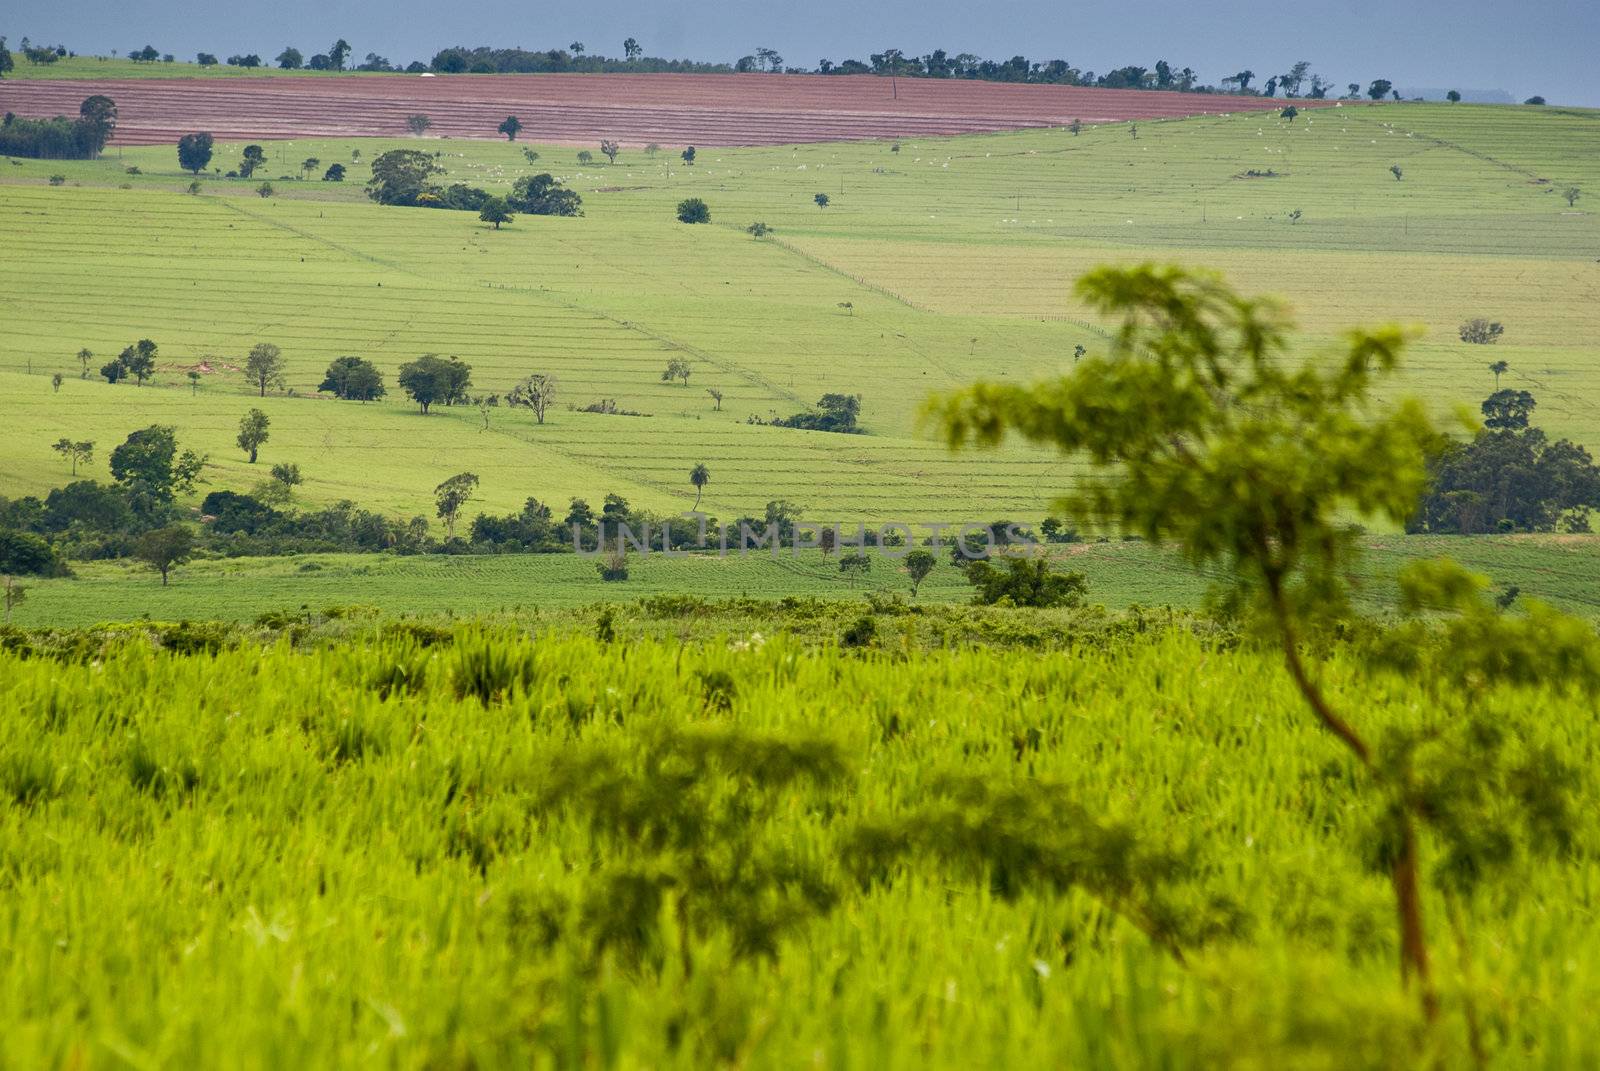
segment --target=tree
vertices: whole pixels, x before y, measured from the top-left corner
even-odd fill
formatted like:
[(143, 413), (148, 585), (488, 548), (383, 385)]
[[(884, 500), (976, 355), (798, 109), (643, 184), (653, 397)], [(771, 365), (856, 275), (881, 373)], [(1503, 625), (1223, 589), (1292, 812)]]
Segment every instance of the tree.
[(921, 584), (937, 565), (937, 558), (931, 551), (917, 548), (906, 555), (903, 564), (911, 582), (912, 597), (916, 598)]
[(1587, 512), (1600, 507), (1600, 471), (1587, 450), (1566, 440), (1551, 443), (1543, 431), (1531, 425), (1530, 415), (1536, 403), (1525, 391), (1499, 390), (1483, 404), (1484, 426), (1469, 442), (1450, 444), (1429, 461), (1429, 489), (1407, 531), (1466, 535), (1504, 531), (1548, 532), (1563, 524), (1575, 531), (1588, 530)]
[(467, 389), (470, 385), (470, 366), (453, 356), (446, 361), (435, 354), (424, 354), (418, 360), (402, 365), (397, 378), (402, 388), (418, 404), (423, 415), (427, 415), (433, 403), (449, 405), (465, 398)]
[(1288, 105), (1280, 113), (1280, 117), (1291, 122), (1299, 115), (1296, 105)]
[(697, 463), (691, 471), (689, 478), (691, 484), (696, 490), (696, 497), (692, 510), (698, 510), (704, 487), (709, 483), (710, 475), (708, 468), (704, 463)]
[(558, 382), (556, 376), (545, 374), (532, 374), (515, 386), (507, 395), (507, 404), (512, 407), (524, 407), (532, 410), (538, 424), (543, 425), (547, 410), (554, 401), (557, 394)]
[(273, 60), (281, 70), (293, 70), (303, 68), (303, 53), (289, 45)]
[(341, 163), (332, 163), (322, 177), (322, 181), (329, 182), (342, 182), (346, 175), (346, 167)]
[(686, 166), (693, 166), (695, 161), (696, 154), (696, 150), (694, 146), (690, 145), (683, 150), (680, 156)]
[(134, 345), (125, 348), (119, 356), (118, 361), (124, 372), (135, 376), (137, 385), (142, 385), (144, 381), (152, 377), (155, 370), (154, 359), (158, 349), (157, 344), (149, 339), (141, 339)]
[(1581, 197), (1581, 189), (1575, 186), (1567, 188), (1563, 193), (1563, 196), (1570, 208), (1575, 206), (1575, 202)]
[(304, 180), (322, 163), (318, 157), (306, 157), (302, 162), (300, 166), (302, 180)]
[(676, 211), (677, 218), (680, 222), (688, 224), (701, 224), (710, 222), (710, 212), (706, 202), (699, 198), (689, 198), (680, 202)]
[(285, 387), (284, 371), (286, 363), (279, 348), (274, 344), (262, 342), (253, 346), (246, 360), (246, 373), (248, 380), (258, 386), (259, 397), (264, 397), (266, 389), (271, 386), (281, 390)]
[(715, 411), (722, 411), (723, 392), (717, 388), (707, 388), (707, 393), (713, 398)]
[(1384, 79), (1376, 79), (1370, 83), (1366, 94), (1374, 101), (1380, 101), (1392, 91), (1391, 81)]
[[(4, 623), (9, 626), (11, 622), (12, 612), (15, 607), (25, 601), (27, 588), (17, 582), (16, 578), (8, 574), (3, 577), (3, 586), (0, 586), (0, 598), (4, 605)], [(0, 60), (0, 73), (9, 68), (10, 58), (9, 53), (3, 53), (3, 60)]]
[(351, 45), (341, 37), (329, 50), (327, 54), (330, 65), (334, 70), (340, 71), (344, 70), (345, 63), (351, 51)]
[(1488, 367), (1495, 379), (1495, 388), (1498, 392), (1500, 376), (1506, 373), (1509, 369), (1509, 365), (1507, 361), (1503, 360), (1499, 360), (1490, 363)]
[[(1079, 281), (1077, 291), (1097, 312), (1124, 316), (1112, 359), (1087, 359), (1060, 381), (1034, 389), (982, 383), (931, 408), (953, 447), (972, 442), (997, 447), (1009, 430), (1088, 461), (1094, 472), (1062, 499), (1070, 514), (1175, 546), (1195, 569), (1222, 570), (1227, 605), (1259, 615), (1277, 639), (1289, 675), (1314, 719), (1347, 749), (1382, 802), (1381, 859), (1389, 874), (1399, 926), (1401, 975), (1417, 985), (1426, 1017), (1436, 1017), (1420, 890), (1419, 825), (1435, 819), (1415, 790), (1409, 742), (1380, 752), (1334, 705), (1301, 655), (1306, 630), (1329, 627), (1349, 613), (1349, 580), (1361, 545), (1343, 518), (1357, 514), (1402, 523), (1411, 516), (1427, 481), (1425, 458), (1439, 440), (1420, 402), (1380, 403), (1374, 396), (1377, 377), (1394, 373), (1406, 338), (1398, 327), (1350, 332), (1347, 351), (1334, 366), (1279, 367), (1287, 345), (1288, 320), (1274, 304), (1240, 297), (1214, 277), (1149, 265), (1127, 270), (1099, 269)], [(1442, 838), (1454, 835), (1447, 821), (1430, 826)]]
[(825, 208), (829, 205), (830, 201), (829, 195), (822, 192), (815, 194), (813, 199), (818, 208)]
[(1497, 390), (1481, 404), (1485, 427), (1491, 430), (1519, 431), (1529, 428), (1531, 415), (1537, 404), (1533, 396), (1528, 391), (1505, 389)]
[(1489, 321), (1481, 316), (1462, 323), (1459, 329), (1459, 335), (1462, 341), (1473, 344), (1493, 344), (1502, 336), (1504, 328), (1502, 323)]
[(1401, 181), (1403, 176), (1403, 169), (1397, 164), (1390, 166), (1389, 170), (1397, 182)]
[(213, 152), (213, 139), (210, 133), (201, 132), (183, 135), (176, 144), (180, 166), (196, 175), (209, 165)]
[(6, 46), (4, 37), (0, 37), (0, 78), (2, 78), (14, 69), (14, 60), (12, 54)]
[(139, 538), (135, 544), (133, 556), (160, 573), (162, 586), (167, 586), (170, 569), (189, 562), (194, 549), (194, 540), (190, 529), (183, 525), (172, 525), (147, 532)]
[(576, 158), (580, 164), (585, 165), (592, 163), (594, 158), (592, 153), (588, 149), (578, 151)]
[(64, 381), (64, 374), (60, 372), (55, 372), (52, 376), (52, 384), (53, 392), (58, 393)]
[(976, 589), (973, 602), (978, 605), (1005, 605), (1036, 608), (1079, 605), (1087, 588), (1086, 578), (1080, 573), (1057, 573), (1051, 569), (1048, 560), (1041, 556), (1010, 555), (1004, 558), (1002, 567), (988, 560), (972, 560), (965, 567), (966, 580)]
[(747, 233), (751, 234), (755, 238), (760, 239), (771, 233), (772, 229), (770, 226), (763, 222), (758, 221), (753, 223), (746, 228)]
[(408, 130), (415, 136), (422, 136), (431, 126), (431, 119), (427, 114), (418, 113), (407, 116), (405, 122)]
[(1446, 97), (1447, 100), (1452, 103), (1456, 103), (1460, 102), (1462, 98), (1459, 91), (1453, 89), (1447, 92)]
[(86, 380), (89, 376), (89, 365), (94, 356), (93, 352), (86, 347), (82, 347), (77, 355), (81, 367), (80, 378)]
[(667, 365), (661, 376), (662, 381), (669, 383), (677, 379), (681, 379), (686, 387), (692, 370), (687, 360), (680, 357), (673, 357), (668, 360)]
[(642, 46), (638, 43), (636, 39), (630, 36), (624, 41), (623, 45), (626, 59), (631, 62), (639, 59), (642, 55)]
[(869, 556), (861, 552), (854, 552), (839, 557), (839, 571), (845, 575), (853, 588), (858, 578), (863, 578), (870, 570), (871, 560)]
[(447, 479), (435, 488), (436, 508), (437, 515), (446, 523), (446, 541), (453, 538), (454, 526), (461, 510), (471, 498), (479, 483), (479, 477), (473, 473), (463, 472)]
[(616, 141), (603, 139), (600, 144), (601, 152), (607, 157), (610, 164), (614, 165), (617, 157), (620, 153), (621, 147), (620, 143)]
[(373, 401), (384, 396), (385, 392), (381, 374), (374, 364), (359, 356), (342, 356), (331, 362), (317, 391), (332, 393), (341, 400)]
[(243, 151), (241, 161), (237, 170), (240, 178), (247, 179), (251, 178), (255, 169), (266, 162), (265, 152), (260, 145), (247, 145)]
[(548, 172), (532, 176), (524, 176), (516, 180), (506, 202), (513, 211), (526, 215), (538, 215), (572, 217), (581, 215), (581, 196), (574, 191), (563, 188)]
[(52, 444), (52, 449), (70, 462), (72, 475), (77, 476), (77, 469), (80, 464), (86, 465), (92, 462), (95, 444), (93, 441), (74, 441), (64, 437)]
[(502, 224), (514, 220), (514, 215), (503, 198), (491, 196), (484, 203), (479, 214), (480, 221), (491, 223), (497, 231)]
[(197, 180), (193, 180), (187, 188), (187, 193), (193, 196), (199, 195), (203, 189), (202, 184)]
[(1546, 103), (1546, 99), (1538, 94), (1525, 100), (1524, 104), (1532, 106), (1544, 106)]
[(255, 191), (261, 198), (265, 199), (273, 196), (275, 191), (273, 186), (268, 182), (263, 182)]
[(401, 149), (382, 153), (372, 161), (372, 173), (366, 185), (368, 197), (382, 205), (413, 205), (428, 187), (428, 181), (433, 175), (443, 172), (433, 155), (422, 151)]
[(505, 135), (509, 141), (514, 141), (518, 132), (522, 129), (522, 125), (519, 119), (514, 115), (510, 115), (500, 123), (496, 130)]
[(112, 479), (124, 488), (135, 511), (143, 515), (155, 515), (172, 500), (175, 481), (174, 465), (177, 449), (174, 429), (166, 426), (154, 425), (131, 433), (110, 455), (109, 464)]
[(268, 439), (270, 421), (266, 413), (257, 408), (251, 408), (241, 419), (236, 440), (237, 444), (248, 456), (248, 463), (252, 464), (256, 463), (259, 449)]
[(101, 366), (100, 373), (109, 383), (114, 385), (126, 375), (126, 369), (119, 359)]
[(201, 373), (197, 370), (192, 369), (186, 373), (191, 385), (191, 392), (192, 396), (197, 395), (198, 387), (201, 381), (202, 377)]
[(81, 141), (82, 155), (89, 158), (97, 156), (113, 135), (118, 116), (117, 107), (112, 99), (102, 94), (96, 94), (86, 98), (80, 105), (79, 124), (76, 131)]

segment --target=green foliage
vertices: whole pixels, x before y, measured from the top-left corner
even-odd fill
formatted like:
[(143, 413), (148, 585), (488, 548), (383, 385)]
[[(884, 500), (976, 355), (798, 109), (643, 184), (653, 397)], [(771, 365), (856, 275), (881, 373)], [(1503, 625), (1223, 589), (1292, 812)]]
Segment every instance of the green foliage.
[(505, 199), (508, 206), (514, 211), (528, 215), (572, 217), (581, 215), (582, 197), (575, 191), (566, 189), (547, 172), (536, 175), (519, 177), (514, 183), (511, 192)]
[(167, 586), (170, 570), (174, 567), (186, 563), (194, 552), (194, 540), (192, 531), (185, 525), (171, 525), (164, 528), (154, 529), (141, 535), (134, 545), (133, 556), (160, 574), (162, 586)]
[(374, 158), (371, 165), (372, 174), (366, 185), (368, 197), (382, 205), (415, 205), (429, 186), (429, 178), (443, 172), (432, 154), (418, 150), (396, 149), (385, 152)]
[(316, 389), (320, 392), (330, 392), (340, 399), (367, 402), (379, 399), (386, 393), (382, 380), (382, 375), (372, 362), (357, 356), (341, 356), (330, 363), (323, 379)]
[(471, 367), (452, 355), (447, 361), (434, 354), (425, 354), (415, 361), (402, 365), (397, 378), (401, 387), (419, 406), (425, 416), (435, 402), (448, 406), (466, 400), (466, 390), (471, 386)]
[(1001, 605), (1038, 608), (1080, 605), (1088, 587), (1086, 578), (1080, 572), (1059, 573), (1052, 569), (1047, 558), (1013, 553), (999, 559), (1002, 564), (997, 566), (990, 560), (972, 561), (965, 569), (967, 579), (975, 589), (973, 602), (980, 605)]
[(247, 454), (249, 463), (255, 464), (260, 446), (266, 442), (269, 437), (270, 418), (260, 409), (252, 408), (241, 418), (236, 439), (238, 447)]
[(698, 224), (709, 223), (711, 218), (709, 208), (705, 201), (699, 198), (689, 198), (680, 202), (677, 206), (676, 215), (679, 222), (689, 224)]
[(177, 150), (180, 166), (185, 170), (197, 174), (209, 165), (212, 155), (213, 138), (210, 133), (201, 132), (182, 135), (177, 144)]

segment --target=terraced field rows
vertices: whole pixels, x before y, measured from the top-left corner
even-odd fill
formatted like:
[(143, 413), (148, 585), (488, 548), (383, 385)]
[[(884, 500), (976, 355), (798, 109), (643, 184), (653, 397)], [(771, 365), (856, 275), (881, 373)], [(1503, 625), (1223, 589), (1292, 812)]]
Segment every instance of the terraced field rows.
[(392, 136), (406, 132), (405, 117), (421, 111), (433, 118), (432, 133), (455, 137), (496, 138), (495, 126), (510, 112), (520, 115), (528, 139), (589, 144), (603, 137), (671, 145), (769, 145), (833, 140), (945, 135), (1068, 124), (1076, 118), (1089, 123), (1267, 109), (1282, 103), (1260, 98), (924, 79), (891, 81), (873, 76), (703, 75), (492, 75), (156, 80), (0, 82), (0, 109), (31, 117), (73, 113), (88, 93), (106, 93), (119, 103), (118, 144), (164, 144), (193, 129), (229, 138)]

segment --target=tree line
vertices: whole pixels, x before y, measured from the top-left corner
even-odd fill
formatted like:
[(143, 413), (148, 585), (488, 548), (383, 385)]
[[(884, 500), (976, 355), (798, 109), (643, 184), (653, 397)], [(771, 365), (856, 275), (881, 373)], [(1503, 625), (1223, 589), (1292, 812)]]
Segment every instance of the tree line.
[(41, 159), (93, 159), (99, 155), (114, 133), (117, 120), (117, 108), (112, 98), (98, 94), (87, 97), (81, 104), (78, 117), (57, 116), (47, 119), (29, 119), (7, 112), (0, 124), (0, 155)]

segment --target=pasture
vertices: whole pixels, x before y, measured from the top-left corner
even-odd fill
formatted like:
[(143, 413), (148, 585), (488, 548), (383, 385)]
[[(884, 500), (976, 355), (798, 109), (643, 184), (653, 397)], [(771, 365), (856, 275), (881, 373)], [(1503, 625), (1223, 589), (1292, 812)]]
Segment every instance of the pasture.
[[(594, 560), (567, 553), (475, 556), (324, 554), (287, 557), (201, 560), (177, 570), (166, 588), (148, 568), (129, 562), (78, 562), (74, 578), (29, 581), (26, 601), (14, 609), (13, 622), (26, 627), (74, 627), (121, 619), (249, 621), (268, 613), (323, 615), (353, 606), (385, 615), (474, 617), (490, 613), (528, 620), (603, 603), (622, 606), (670, 594), (709, 600), (825, 599), (863, 607), (872, 595), (931, 605), (970, 603), (974, 591), (946, 554), (912, 597), (909, 579), (898, 560), (872, 551), (868, 572), (856, 578), (839, 569), (839, 556), (786, 549), (776, 557), (765, 551), (671, 558), (633, 555), (627, 581), (607, 583), (599, 578)], [(1578, 616), (1600, 620), (1600, 536), (1503, 536), (1476, 538), (1377, 536), (1370, 538), (1355, 597), (1364, 611), (1392, 613), (1396, 603), (1395, 573), (1409, 562), (1446, 555), (1494, 579), (1497, 592), (1516, 586), (1519, 599), (1536, 598)], [(1049, 549), (1057, 569), (1083, 573), (1089, 584), (1086, 602), (1118, 612), (1136, 607), (1199, 611), (1213, 577), (1198, 576), (1173, 553), (1135, 541), (1057, 545)]]
[[(1096, 262), (1152, 258), (1217, 267), (1248, 289), (1284, 295), (1305, 328), (1300, 354), (1310, 359), (1349, 324), (1394, 319), (1420, 324), (1407, 384), (1444, 415), (1475, 404), (1495, 386), (1488, 362), (1506, 359), (1505, 385), (1532, 390), (1541, 404), (1535, 418), (1552, 433), (1600, 443), (1600, 216), (1584, 196), (1568, 207), (1563, 189), (1600, 190), (1600, 115), (1562, 110), (1405, 104), (1324, 109), (1291, 121), (1255, 114), (953, 138), (701, 151), (695, 166), (627, 144), (617, 163), (577, 163), (573, 148), (481, 141), (352, 139), (268, 144), (273, 198), (255, 196), (258, 183), (206, 176), (194, 197), (170, 147), (121, 148), (90, 164), (16, 160), (0, 169), (0, 239), (29, 253), (0, 265), (0, 375), (15, 403), (0, 449), (0, 494), (37, 493), (65, 479), (46, 447), (62, 434), (98, 438), (103, 452), (128, 430), (160, 420), (211, 457), (207, 489), (253, 483), (230, 432), (245, 408), (261, 404), (275, 421), (264, 459), (300, 463), (308, 502), (348, 499), (405, 514), (428, 513), (432, 486), (462, 469), (484, 476), (479, 507), (509, 511), (531, 494), (549, 502), (616, 491), (651, 509), (678, 509), (693, 499), (687, 469), (707, 460), (711, 511), (734, 516), (786, 497), (814, 515), (908, 520), (1043, 516), (1069, 471), (1047, 455), (1019, 450), (953, 458), (922, 438), (915, 414), (928, 393), (985, 377), (1030, 381), (1067, 367), (1078, 344), (1094, 351), (1106, 338), (1069, 294), (1072, 278)], [(437, 150), (448, 180), (504, 190), (517, 176), (548, 169), (586, 197), (582, 219), (522, 218), (496, 232), (466, 213), (376, 207), (360, 194), (371, 158), (390, 147)], [(423, 352), (458, 354), (474, 366), (474, 393), (502, 393), (530, 371), (557, 374), (562, 394), (544, 427), (525, 412), (446, 409), (421, 418), (397, 392), (394, 369)], [(365, 406), (310, 398), (328, 360), (349, 352), (374, 359), (388, 376), (390, 398)], [(755, 426), (744, 421), (797, 412), (826, 392), (861, 393), (865, 436), (842, 436)], [(158, 340), (160, 374), (145, 388), (78, 379), (78, 349), (109, 357), (139, 336)], [(263, 339), (284, 348), (292, 394), (256, 400), (229, 365)], [(1460, 343), (1454, 328), (1475, 314), (1505, 321), (1506, 336), (1494, 347)], [(712, 226), (677, 224), (672, 206), (692, 194), (712, 205)], [(344, 184), (296, 179), (306, 157), (350, 168)], [(567, 411), (606, 398), (649, 417), (600, 416)], [(183, 371), (205, 358), (218, 368), (192, 397)], [(672, 356), (690, 361), (689, 384), (660, 381)], [(213, 164), (232, 167), (241, 145), (222, 143)], [(742, 233), (756, 219), (775, 229), (767, 240)], [(45, 377), (58, 370), (69, 380), (56, 394)]]

